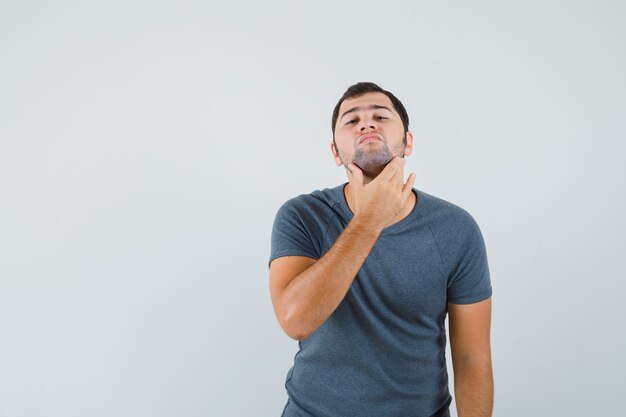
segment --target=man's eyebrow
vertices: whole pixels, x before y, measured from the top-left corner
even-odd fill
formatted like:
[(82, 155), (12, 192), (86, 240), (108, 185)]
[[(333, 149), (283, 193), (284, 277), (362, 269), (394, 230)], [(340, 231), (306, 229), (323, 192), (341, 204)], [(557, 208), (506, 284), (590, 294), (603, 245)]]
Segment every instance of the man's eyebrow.
[(390, 112), (392, 111), (388, 108), (389, 107), (374, 104), (367, 107), (362, 107), (358, 106), (350, 109), (345, 112), (341, 115), (340, 119), (344, 117), (346, 115), (350, 113), (363, 110), (384, 109)]

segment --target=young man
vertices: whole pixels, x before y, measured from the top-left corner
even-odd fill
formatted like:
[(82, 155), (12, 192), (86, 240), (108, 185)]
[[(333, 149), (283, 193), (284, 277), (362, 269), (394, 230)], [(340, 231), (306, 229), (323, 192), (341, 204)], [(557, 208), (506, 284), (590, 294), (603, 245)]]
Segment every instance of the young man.
[(413, 144), (407, 112), (396, 96), (372, 83), (358, 83), (349, 88), (337, 104), (332, 117), (333, 140), (331, 151), (337, 165), (345, 167), (349, 182), (336, 187), (299, 196), (288, 201), (279, 209), (273, 226), (270, 262), (270, 293), (277, 318), (286, 334), (299, 341), (300, 349), (287, 376), (286, 387), (289, 397), (282, 416), (437, 417), (449, 416), (450, 396), (445, 356), (446, 337), (444, 321), (448, 313), (457, 410), (459, 417), (491, 417), (493, 400), (493, 383), (490, 348), (491, 286), (485, 246), (479, 228), (471, 215), (459, 207), (414, 188), (415, 173), (404, 182), (404, 157), (411, 155)]

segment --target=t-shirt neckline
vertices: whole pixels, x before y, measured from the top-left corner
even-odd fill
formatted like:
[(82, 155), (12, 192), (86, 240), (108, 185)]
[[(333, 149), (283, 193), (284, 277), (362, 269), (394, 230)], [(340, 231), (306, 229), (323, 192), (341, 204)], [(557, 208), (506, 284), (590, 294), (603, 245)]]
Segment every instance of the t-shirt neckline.
[[(383, 229), (381, 234), (385, 234), (388, 232), (393, 232), (404, 227), (406, 225), (415, 219), (421, 217), (420, 211), (423, 205), (422, 198), (423, 194), (413, 186), (412, 190), (416, 196), (416, 201), (411, 211), (403, 219)], [(338, 191), (338, 201), (346, 217), (348, 222), (353, 218), (354, 214), (349, 207), (345, 193), (345, 188), (349, 182), (346, 182), (337, 187)]]

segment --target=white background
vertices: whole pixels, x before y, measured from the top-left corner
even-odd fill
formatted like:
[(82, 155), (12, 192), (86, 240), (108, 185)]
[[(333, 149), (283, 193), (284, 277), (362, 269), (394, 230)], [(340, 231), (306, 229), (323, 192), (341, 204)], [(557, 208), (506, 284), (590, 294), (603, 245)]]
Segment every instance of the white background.
[(615, 416), (623, 413), (626, 339), (624, 330), (625, 173), (626, 105), (626, 5), (619, 1), (531, 1), (251, 2), (171, 1), (47, 2), (0, 0), (0, 416), (279, 416), (287, 399), (283, 383), (298, 346), (277, 325), (269, 298), (267, 265), (271, 226), (276, 210), (289, 197), (340, 184), (347, 178), (329, 155), (331, 109), (349, 84), (370, 80), (395, 93), (408, 109), (416, 146), (405, 171), (417, 173), (416, 188), (462, 206), (477, 219), (486, 241), (494, 290), (492, 341), (496, 391), (494, 416)]

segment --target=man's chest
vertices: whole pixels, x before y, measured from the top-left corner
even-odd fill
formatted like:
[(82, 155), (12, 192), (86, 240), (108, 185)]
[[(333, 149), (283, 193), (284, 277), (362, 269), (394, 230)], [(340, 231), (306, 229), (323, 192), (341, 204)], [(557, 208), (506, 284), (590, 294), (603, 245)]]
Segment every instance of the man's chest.
[[(367, 306), (386, 309), (390, 313), (407, 320), (419, 320), (425, 316), (432, 317), (439, 316), (447, 307), (447, 276), (442, 263), (438, 245), (428, 227), (410, 229), (401, 233), (381, 234), (358, 273), (351, 287), (349, 295), (361, 301)], [(332, 233), (325, 244), (331, 246)]]

